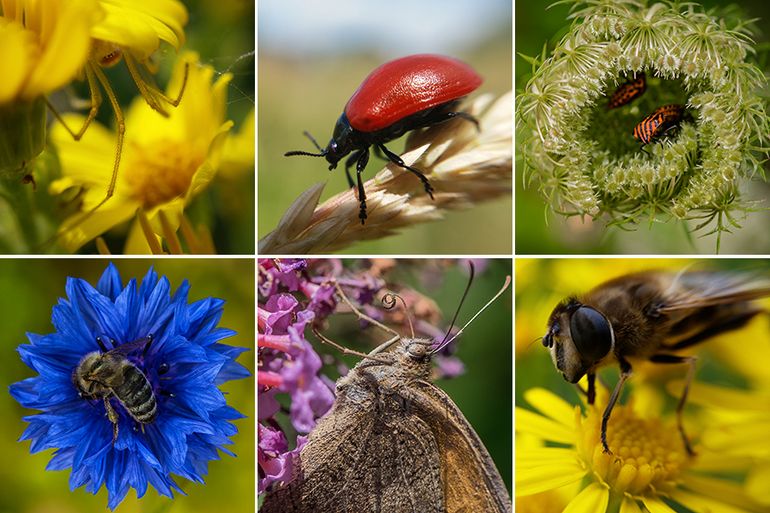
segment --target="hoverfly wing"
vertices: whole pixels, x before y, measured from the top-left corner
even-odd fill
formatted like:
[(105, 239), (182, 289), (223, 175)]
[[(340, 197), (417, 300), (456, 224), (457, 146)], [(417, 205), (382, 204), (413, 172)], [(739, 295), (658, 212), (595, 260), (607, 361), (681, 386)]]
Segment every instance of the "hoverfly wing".
[(748, 302), (765, 297), (770, 296), (770, 280), (749, 274), (740, 274), (721, 272), (688, 272), (674, 275), (669, 291), (665, 295), (664, 303), (659, 308), (660, 313), (669, 313), (684, 310), (731, 304)]

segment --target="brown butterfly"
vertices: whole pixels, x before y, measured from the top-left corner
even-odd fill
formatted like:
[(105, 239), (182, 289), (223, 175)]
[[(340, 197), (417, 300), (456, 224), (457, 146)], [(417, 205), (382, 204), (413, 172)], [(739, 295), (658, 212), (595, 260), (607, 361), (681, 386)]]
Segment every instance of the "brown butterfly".
[[(470, 424), (448, 395), (430, 382), (432, 347), (431, 339), (403, 338), (395, 331), (358, 311), (338, 289), (342, 298), (357, 315), (394, 336), (369, 354), (337, 382), (335, 402), (331, 410), (317, 423), (300, 455), (300, 471), (288, 485), (268, 494), (260, 510), (264, 513), (301, 513), (322, 512), (345, 513), (443, 513), (510, 512), (512, 507), (506, 488), (488, 452)], [(504, 287), (471, 321), (507, 288), (510, 282), (509, 277)], [(321, 340), (336, 345), (317, 332)], [(397, 343), (394, 351), (384, 350)]]

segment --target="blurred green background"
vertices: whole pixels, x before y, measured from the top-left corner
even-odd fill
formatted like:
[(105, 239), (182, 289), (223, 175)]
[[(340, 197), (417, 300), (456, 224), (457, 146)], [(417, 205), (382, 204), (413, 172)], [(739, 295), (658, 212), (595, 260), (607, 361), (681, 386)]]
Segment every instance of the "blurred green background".
[[(95, 497), (81, 488), (71, 492), (68, 483), (70, 471), (45, 471), (53, 449), (30, 455), (30, 442), (16, 442), (27, 425), (21, 418), (38, 412), (22, 408), (8, 393), (9, 384), (34, 376), (34, 372), (23, 364), (16, 352), (18, 346), (27, 342), (25, 332), (44, 334), (54, 331), (50, 321), (52, 308), (65, 293), (65, 281), (68, 276), (79, 277), (95, 285), (107, 264), (107, 260), (73, 259), (69, 260), (3, 259), (0, 263), (0, 309), (3, 313), (3, 332), (0, 363), (0, 380), (4, 391), (0, 396), (0, 451), (7, 463), (0, 467), (0, 513), (79, 513), (107, 511), (107, 493), (103, 487)], [(188, 495), (178, 495), (172, 500), (160, 496), (151, 488), (140, 501), (131, 490), (116, 512), (170, 513), (219, 512), (245, 513), (254, 511), (254, 438), (254, 380), (250, 378), (226, 383), (221, 388), (227, 395), (228, 402), (247, 417), (234, 422), (239, 431), (230, 447), (238, 458), (222, 455), (222, 461), (211, 461), (205, 484), (196, 484), (180, 478), (175, 479)], [(141, 279), (152, 264), (159, 274), (168, 276), (174, 291), (185, 278), (191, 283), (190, 302), (212, 296), (227, 300), (220, 326), (236, 330), (238, 335), (221, 341), (225, 344), (252, 348), (238, 359), (254, 374), (254, 259), (181, 260), (134, 260), (122, 259), (114, 261), (125, 283), (131, 278)]]
[[(433, 382), (448, 393), (473, 427), (487, 448), (509, 490), (512, 485), (512, 343), (512, 294), (510, 288), (472, 323), (456, 341), (456, 356), (465, 364), (465, 373), (456, 378), (437, 380)], [(446, 329), (459, 303), (468, 280), (468, 266), (464, 260), (398, 259), (395, 268), (387, 276), (387, 282), (410, 287), (436, 302), (443, 317), (439, 328)], [(488, 260), (489, 266), (484, 270), (477, 266), (476, 276), (456, 323), (461, 326), (466, 322), (496, 294), (512, 271), (511, 259)], [(367, 353), (389, 338), (381, 331), (370, 327), (363, 331), (354, 315), (332, 315), (322, 333), (342, 346)], [(358, 356), (345, 355), (316, 341), (312, 335), (307, 336), (325, 362), (323, 373), (335, 380), (339, 375), (337, 364), (343, 361), (350, 369), (362, 359)], [(343, 260), (346, 267), (359, 268), (360, 262), (351, 260)], [(401, 326), (394, 326), (396, 330), (407, 336)], [(280, 423), (287, 428), (287, 419), (283, 418)], [(381, 310), (382, 305), (375, 301), (374, 306)], [(285, 394), (279, 394), (278, 399), (285, 399)], [(290, 436), (291, 446), (295, 439)]]
[[(334, 3), (334, 9), (309, 3), (268, 0), (259, 3), (259, 120), (258, 237), (262, 238), (274, 228), (293, 200), (315, 183), (327, 182), (321, 202), (346, 189), (347, 183), (342, 166), (330, 173), (324, 158), (283, 157), (288, 150), (316, 151), (302, 132), (307, 129), (323, 147), (328, 143), (335, 124), (349, 98), (361, 82), (375, 67), (395, 57), (422, 52), (449, 54), (471, 64), (486, 81), (475, 94), (492, 93), (497, 97), (511, 89), (511, 4), (509, 0), (462, 0), (448, 3), (432, 0), (416, 4), (405, 0), (356, 2), (349, 0)], [(410, 227), (398, 235), (375, 241), (360, 242), (341, 252), (351, 254), (468, 254), (511, 254), (511, 198), (502, 198), (468, 210), (449, 213), (442, 221)], [(364, 174), (365, 179), (373, 177), (385, 164), (373, 157)], [(397, 140), (387, 146), (397, 153), (403, 151), (403, 140)]]
[[(215, 68), (215, 79), (226, 71), (234, 75), (227, 89), (227, 118), (236, 123), (230, 133), (234, 135), (244, 130), (244, 122), (254, 107), (255, 79), (254, 75), (255, 15), (254, 1), (245, 0), (182, 0), (188, 11), (189, 20), (185, 28), (186, 42), (180, 51), (193, 50), (199, 53), (201, 62)], [(185, 211), (194, 225), (204, 224), (210, 228), (218, 254), (251, 254), (255, 251), (254, 236), (254, 171), (229, 169), (223, 166), (207, 189), (197, 196)], [(49, 209), (51, 216), (61, 217), (65, 206), (60, 198), (53, 199), (48, 196), (47, 184), (58, 176), (58, 164), (52, 150), (43, 154), (35, 171), (37, 182), (36, 200), (42, 210)], [(124, 110), (139, 93), (124, 63), (120, 63), (112, 68), (104, 70)], [(177, 54), (171, 45), (164, 44), (155, 55), (160, 68), (155, 78), (160, 89), (165, 90)], [(72, 86), (54, 94), (51, 99), (61, 113), (69, 111), (71, 98), (90, 98), (86, 83), (75, 81)], [(125, 223), (104, 236), (112, 253), (122, 252), (129, 223)], [(105, 99), (97, 117), (98, 122), (114, 128), (114, 113)], [(82, 253), (95, 253), (95, 246), (93, 242), (81, 249)], [(121, 168), (120, 172), (125, 173), (131, 170)]]
[[(550, 211), (534, 183), (524, 190), (522, 179), (522, 161), (516, 156), (516, 253), (521, 254), (689, 254), (695, 253), (714, 254), (717, 240), (713, 236), (701, 237), (706, 230), (688, 237), (684, 222), (672, 221), (650, 225), (643, 219), (634, 232), (614, 228), (605, 229), (603, 221), (582, 220), (576, 217), (568, 219)], [(548, 8), (554, 2), (550, 0), (538, 0), (527, 2), (516, 2), (515, 63), (515, 85), (517, 93), (523, 91), (531, 74), (531, 65), (519, 55), (535, 56), (541, 53), (547, 41), (549, 52), (566, 33), (569, 26), (569, 5), (559, 5)], [(744, 188), (746, 199), (764, 201), (755, 205), (759, 211), (751, 213), (744, 220), (742, 212), (735, 212), (743, 227), (722, 235), (720, 253), (753, 254), (770, 252), (770, 215), (767, 211), (766, 199), (770, 194), (770, 186), (758, 177)], [(770, 4), (763, 0), (741, 0), (733, 2), (724, 2), (716, 0), (697, 1), (706, 8), (722, 7), (733, 4), (742, 9), (746, 18), (761, 18), (756, 24), (760, 31), (757, 41), (767, 63), (768, 37), (767, 24), (770, 19)], [(691, 230), (699, 223), (690, 223)]]

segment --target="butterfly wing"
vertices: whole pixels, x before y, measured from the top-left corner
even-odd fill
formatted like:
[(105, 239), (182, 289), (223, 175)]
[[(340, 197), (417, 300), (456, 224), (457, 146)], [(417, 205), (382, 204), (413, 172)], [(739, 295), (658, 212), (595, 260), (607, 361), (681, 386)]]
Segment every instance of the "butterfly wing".
[(320, 420), (301, 453), (301, 472), (287, 486), (268, 494), (260, 511), (267, 513), (313, 513), (323, 511), (339, 513), (441, 513), (445, 512), (441, 486), (439, 449), (428, 425), (418, 417), (410, 414), (407, 400), (401, 395), (383, 391), (380, 386), (381, 376), (376, 377), (363, 369), (354, 369), (346, 379), (349, 386), (338, 386), (338, 396), (332, 410)]
[(437, 443), (447, 513), (469, 513), (473, 512), (506, 513), (511, 511), (512, 505), (505, 485), (490, 455), (474, 430), (460, 410), (446, 393), (428, 381), (418, 381), (413, 389), (417, 392), (410, 398), (415, 414), (422, 418), (429, 427)]

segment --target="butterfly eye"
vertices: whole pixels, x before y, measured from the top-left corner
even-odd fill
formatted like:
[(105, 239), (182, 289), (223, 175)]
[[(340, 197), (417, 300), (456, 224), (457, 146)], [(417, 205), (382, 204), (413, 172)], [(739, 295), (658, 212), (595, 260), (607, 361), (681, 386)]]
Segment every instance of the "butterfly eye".
[(592, 363), (599, 361), (611, 350), (613, 337), (611, 325), (604, 315), (590, 307), (582, 306), (573, 313), (570, 320), (571, 337), (583, 360)]

